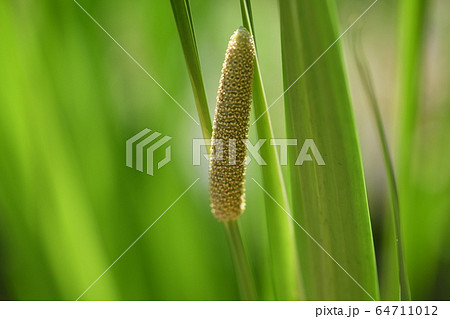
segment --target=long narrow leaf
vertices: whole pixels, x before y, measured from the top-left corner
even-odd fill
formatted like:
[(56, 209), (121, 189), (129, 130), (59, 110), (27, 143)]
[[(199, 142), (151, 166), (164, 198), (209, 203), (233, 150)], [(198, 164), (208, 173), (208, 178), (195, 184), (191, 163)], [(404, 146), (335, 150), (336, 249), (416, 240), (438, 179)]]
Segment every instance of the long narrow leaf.
[[(423, 70), (426, 35), (427, 15), (433, 1), (423, 0), (401, 0), (399, 4), (399, 17), (398, 21), (399, 35), (397, 102), (398, 118), (398, 132), (397, 158), (399, 195), (405, 239), (406, 264), (410, 277), (412, 299), (424, 298), (431, 290), (435, 281), (436, 271), (438, 266), (441, 241), (439, 237), (444, 237), (441, 229), (445, 232), (444, 228), (440, 227), (449, 209), (443, 209), (444, 202), (442, 196), (448, 198), (448, 193), (443, 192), (439, 187), (434, 188), (434, 180), (444, 172), (444, 168), (437, 165), (428, 165), (427, 179), (434, 175), (432, 192), (429, 191), (421, 177), (424, 171), (422, 164), (426, 162), (422, 153), (431, 155), (436, 152), (437, 157), (442, 156), (437, 138), (420, 136), (422, 125), (420, 114), (424, 112), (421, 101), (423, 91), (422, 87), (424, 74)], [(436, 150), (431, 148), (435, 142)], [(433, 173), (433, 167), (438, 169)]]
[(395, 242), (390, 243), (396, 246), (401, 300), (410, 300), (411, 296), (410, 295), (409, 285), (405, 263), (404, 254), (403, 239), (401, 225), (400, 210), (397, 184), (394, 171), (394, 168), (390, 153), (388, 143), (383, 124), (369, 68), (361, 47), (361, 43), (355, 40), (355, 48), (354, 50), (357, 67), (364, 89), (368, 97), (375, 119), (378, 133), (383, 152), (383, 157), (386, 170), (390, 196), (390, 201), (394, 223)]
[[(296, 231), (301, 265), (305, 282), (307, 298), (313, 300), (356, 300), (379, 299), (378, 284), (372, 236), (365, 185), (358, 142), (348, 89), (346, 76), (343, 65), (341, 47), (339, 42), (332, 45), (338, 37), (336, 30), (336, 10), (333, 1), (280, 0), (282, 52), (285, 89), (291, 88), (284, 94), (288, 137), (297, 139), (299, 144), (295, 152), (291, 152), (290, 172), (292, 187), (292, 198), (294, 218), (303, 229)], [(307, 161), (300, 165), (294, 165), (305, 139), (312, 139), (323, 158), (325, 165), (321, 165), (316, 156), (311, 155), (312, 161)], [(309, 66), (321, 55), (323, 55), (300, 80), (290, 87)]]
[[(276, 149), (267, 142), (261, 147), (260, 152), (261, 156), (266, 161), (267, 165), (262, 166), (263, 185), (264, 189), (271, 197), (266, 194), (265, 198), (266, 214), (270, 246), (272, 270), (272, 275), (275, 288), (275, 297), (279, 300), (298, 300), (301, 295), (301, 289), (300, 274), (298, 265), (294, 232), (292, 221), (282, 208), (278, 205), (281, 205), (285, 210), (289, 210), (289, 206), (282, 174), (277, 154)], [(253, 101), (255, 118), (257, 119), (256, 125), (259, 138), (269, 140), (274, 138), (272, 127), (262, 80), (259, 66), (258, 57), (256, 57), (253, 90)], [(241, 0), (241, 8), (244, 26), (255, 36), (252, 19), (251, 5), (249, 0)]]
[(177, 26), (178, 31), (182, 45), (187, 67), (191, 82), (201, 126), (204, 138), (207, 139), (211, 138), (212, 130), (211, 118), (210, 115), (202, 76), (200, 63), (190, 9), (189, 2), (185, 0), (171, 0), (172, 9)]

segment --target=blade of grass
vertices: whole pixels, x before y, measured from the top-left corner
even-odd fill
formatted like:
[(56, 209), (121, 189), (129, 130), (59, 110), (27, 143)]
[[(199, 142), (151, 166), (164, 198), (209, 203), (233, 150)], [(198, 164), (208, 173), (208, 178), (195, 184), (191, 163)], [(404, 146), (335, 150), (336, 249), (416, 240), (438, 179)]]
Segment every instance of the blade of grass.
[(409, 300), (411, 299), (408, 279), (404, 257), (403, 239), (401, 225), (400, 210), (397, 186), (392, 159), (391, 158), (388, 143), (383, 124), (369, 68), (369, 64), (365, 58), (361, 45), (361, 41), (359, 37), (354, 42), (354, 54), (358, 72), (365, 92), (369, 100), (372, 111), (375, 117), (377, 129), (382, 148), (385, 167), (387, 175), (390, 197), (391, 206), (395, 229), (394, 228), (395, 238), (394, 246), (396, 245), (399, 272), (400, 292), (401, 300)]
[[(202, 130), (205, 139), (210, 139), (212, 135), (212, 126), (205, 91), (200, 65), (194, 29), (188, 0), (171, 0), (171, 5), (181, 42), (196, 102)], [(245, 300), (256, 300), (257, 298), (255, 286), (250, 266), (248, 261), (237, 221), (224, 222), (228, 240), (230, 245), (239, 288), (241, 294), (241, 298)]]
[[(280, 0), (282, 52), (284, 83), (286, 90), (319, 56), (323, 55), (303, 77), (284, 95), (288, 138), (297, 138), (299, 146), (296, 151), (290, 153), (291, 164), (289, 168), (292, 186), (292, 203), (294, 219), (312, 235), (348, 274), (341, 269), (301, 230), (296, 232), (300, 258), (307, 298), (311, 300), (363, 300), (379, 298), (377, 273), (365, 185), (359, 147), (343, 63), (341, 48), (336, 30), (336, 9), (333, 1)], [(300, 166), (293, 165), (300, 150), (302, 142), (306, 138), (313, 139), (325, 162), (326, 166), (319, 166), (314, 162), (307, 162)], [(358, 284), (347, 275), (350, 274)]]
[[(423, 180), (424, 176), (431, 174), (433, 165), (428, 164), (426, 169), (421, 165), (426, 162), (425, 156), (433, 154), (431, 145), (438, 142), (423, 133), (423, 122), (420, 117), (422, 110), (421, 99), (423, 92), (422, 87), (424, 74), (423, 70), (425, 49), (427, 17), (432, 1), (421, 0), (401, 1), (399, 3), (399, 11), (398, 27), (399, 31), (398, 62), (398, 76), (397, 99), (396, 103), (398, 115), (397, 121), (399, 129), (397, 143), (398, 156), (396, 162), (398, 169), (398, 179), (400, 206), (402, 210), (403, 230), (405, 237), (405, 251), (407, 267), (410, 274), (411, 293), (413, 299), (422, 299), (429, 294), (435, 279), (435, 273), (439, 257), (439, 238), (442, 234), (438, 230), (442, 220), (442, 202), (437, 188), (431, 192), (425, 186), (427, 177)], [(441, 157), (441, 151), (438, 146), (436, 150)], [(441, 166), (436, 176), (442, 174)], [(424, 173), (429, 166), (430, 170)]]
[(210, 139), (212, 134), (212, 129), (211, 118), (209, 112), (202, 75), (201, 68), (195, 36), (190, 9), (189, 1), (185, 0), (171, 0), (171, 5), (177, 27), (183, 50), (196, 104), (204, 139)]
[[(264, 188), (277, 202), (265, 195), (266, 216), (269, 238), (272, 268), (272, 274), (275, 291), (275, 297), (279, 300), (298, 300), (301, 296), (301, 286), (300, 273), (298, 265), (294, 229), (291, 220), (277, 204), (276, 202), (280, 203), (286, 210), (289, 210), (288, 200), (284, 182), (276, 150), (273, 146), (264, 144), (260, 149), (260, 153), (267, 163), (265, 166), (261, 166)], [(255, 118), (260, 119), (256, 122), (258, 137), (261, 139), (273, 139), (274, 136), (264, 89), (256, 50), (254, 81), (253, 86), (253, 101)], [(250, 0), (240, 0), (243, 23), (253, 36), (255, 43), (255, 47), (257, 46), (255, 37)], [(265, 115), (260, 118), (263, 113)]]
[(399, 77), (397, 102), (399, 112), (400, 130), (398, 147), (399, 149), (399, 184), (406, 183), (409, 181), (403, 179), (407, 177), (407, 173), (410, 168), (410, 161), (419, 108), (420, 82), (422, 75), (421, 68), (423, 56), (423, 50), (425, 26), (425, 19), (429, 2), (426, 0), (415, 0), (411, 1), (400, 1), (399, 6), (399, 37), (400, 41), (399, 48), (399, 67), (398, 71)]

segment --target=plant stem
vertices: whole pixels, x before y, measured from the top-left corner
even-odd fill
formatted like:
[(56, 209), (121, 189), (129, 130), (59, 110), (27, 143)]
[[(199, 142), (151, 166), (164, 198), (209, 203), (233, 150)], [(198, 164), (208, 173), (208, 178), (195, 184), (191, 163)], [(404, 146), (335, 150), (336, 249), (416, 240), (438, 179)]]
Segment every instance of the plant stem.
[[(212, 135), (212, 129), (211, 120), (209, 112), (200, 64), (190, 8), (188, 0), (171, 0), (171, 5), (181, 42), (190, 78), (200, 120), (202, 132), (205, 139), (210, 139)], [(224, 222), (224, 224), (228, 237), (231, 248), (240, 291), (243, 300), (257, 300), (256, 291), (248, 262), (243, 245), (239, 229), (236, 221)], [(210, 148), (206, 149), (210, 154)]]
[(236, 220), (231, 220), (233, 221), (224, 222), (224, 226), (226, 230), (231, 249), (233, 259), (241, 297), (244, 300), (257, 300), (257, 296), (253, 278), (252, 274), (246, 255), (239, 228)]

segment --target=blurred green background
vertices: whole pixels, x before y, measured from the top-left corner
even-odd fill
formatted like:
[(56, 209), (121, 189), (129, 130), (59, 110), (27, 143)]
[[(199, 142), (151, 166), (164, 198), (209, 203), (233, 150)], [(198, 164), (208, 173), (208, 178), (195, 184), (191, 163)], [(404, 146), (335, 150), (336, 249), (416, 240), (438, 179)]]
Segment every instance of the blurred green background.
[[(198, 176), (199, 181), (83, 296), (82, 300), (231, 300), (239, 298), (231, 257), (223, 228), (212, 216), (209, 209), (207, 161), (200, 166), (192, 166), (192, 138), (202, 138), (201, 130), (72, 0), (56, 1), (0, 0), (0, 300), (75, 300), (110, 266), (130, 244), (170, 206)], [(450, 95), (448, 90), (450, 63), (450, 21), (445, 14), (450, 11), (450, 1), (434, 0), (428, 13), (422, 73), (420, 114), (413, 152), (408, 208), (411, 213), (404, 217), (405, 245), (413, 299), (450, 299), (450, 170)], [(390, 252), (383, 248), (387, 200), (386, 183), (381, 151), (374, 122), (359, 82), (351, 52), (351, 40), (356, 29), (361, 28), (363, 45), (371, 67), (383, 117), (395, 158), (397, 126), (395, 92), (397, 56), (397, 1), (380, 0), (343, 39), (366, 176), (382, 291), (393, 281), (385, 265)], [(169, 1), (143, 0), (131, 1), (79, 0), (80, 4), (191, 114), (197, 119), (194, 101), (181, 47)], [(241, 23), (239, 1), (190, 1), (208, 99), (212, 115), (224, 55), (229, 37)], [(276, 0), (265, 0), (252, 3), (262, 74), (269, 104), (283, 92), (278, 7)], [(262, 299), (272, 299), (266, 224), (263, 217), (263, 193), (255, 184), (247, 183), (247, 210), (240, 221)], [(145, 127), (171, 137), (172, 161), (151, 176), (125, 166), (125, 141)], [(342, 32), (370, 5), (371, 1), (338, 0), (337, 4)], [(282, 99), (271, 110), (276, 138), (285, 136)], [(246, 174), (260, 181), (260, 170), (253, 161)]]

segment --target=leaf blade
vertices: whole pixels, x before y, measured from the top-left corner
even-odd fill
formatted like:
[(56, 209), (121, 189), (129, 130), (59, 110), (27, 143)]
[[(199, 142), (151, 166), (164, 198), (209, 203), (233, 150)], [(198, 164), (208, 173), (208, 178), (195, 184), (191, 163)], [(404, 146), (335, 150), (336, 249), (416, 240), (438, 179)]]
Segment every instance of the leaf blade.
[[(374, 251), (365, 185), (358, 142), (343, 64), (341, 50), (336, 31), (336, 15), (333, 2), (296, 0), (279, 1), (280, 7), (284, 85), (287, 90), (293, 82), (297, 81), (284, 96), (288, 137), (298, 139), (300, 144), (303, 139), (313, 139), (326, 162), (324, 167), (309, 162), (301, 166), (293, 165), (300, 150), (298, 145), (296, 152), (291, 152), (290, 172), (293, 196), (292, 201), (294, 217), (366, 291), (362, 290), (304, 233), (300, 231), (296, 232), (301, 265), (308, 300), (339, 300), (378, 299), (378, 284)], [(313, 66), (299, 81), (298, 76), (312, 64)], [(321, 59), (315, 62), (322, 55)]]

